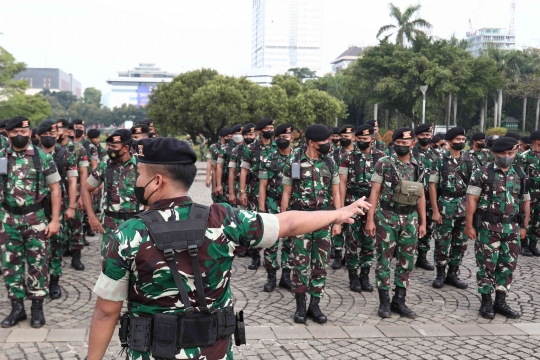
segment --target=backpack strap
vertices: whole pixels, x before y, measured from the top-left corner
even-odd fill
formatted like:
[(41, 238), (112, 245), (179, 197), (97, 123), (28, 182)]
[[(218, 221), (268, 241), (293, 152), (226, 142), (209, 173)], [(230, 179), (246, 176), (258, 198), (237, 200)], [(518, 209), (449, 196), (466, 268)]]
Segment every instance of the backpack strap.
[(67, 149), (63, 147), (60, 147), (56, 152), (54, 157), (54, 161), (57, 167), (57, 169), (61, 176), (64, 181), (65, 178), (65, 164), (64, 157), (67, 152)]
[(333, 151), (333, 156), (335, 163), (339, 163), (340, 153), (340, 149), (336, 147)]
[(331, 161), (333, 160), (332, 158), (328, 156), (324, 156), (323, 159), (330, 172), (331, 176), (333, 179), (334, 171), (335, 162)]
[(37, 182), (36, 184), (35, 201), (37, 204), (39, 197), (40, 179), (42, 172), (42, 165), (40, 155), (40, 151), (38, 147), (34, 146), (33, 164), (36, 171), (37, 176), (36, 178)]
[(526, 177), (524, 172), (519, 165), (515, 164), (514, 163), (513, 167), (520, 179), (521, 184), (520, 191), (520, 202), (522, 199), (524, 194), (529, 191)]
[(490, 208), (492, 206), (493, 196), (493, 186), (495, 174), (494, 169), (494, 163), (490, 163), (488, 166), (488, 200)]

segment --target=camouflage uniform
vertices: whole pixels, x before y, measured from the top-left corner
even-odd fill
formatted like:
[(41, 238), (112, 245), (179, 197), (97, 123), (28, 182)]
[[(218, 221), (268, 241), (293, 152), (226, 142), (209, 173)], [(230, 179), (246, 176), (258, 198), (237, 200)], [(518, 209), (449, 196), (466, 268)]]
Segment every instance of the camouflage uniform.
[(492, 162), (494, 162), (494, 158), (492, 152), (486, 149), (482, 149), (478, 151), (472, 150), (474, 149), (469, 149), (469, 150), (465, 152), (464, 156), (471, 160), (473, 165), (473, 170), (475, 170), (482, 167), (487, 165)]
[[(87, 138), (85, 138), (80, 142), (87, 152), (88, 158), (89, 158), (88, 175), (93, 171), (91, 162), (96, 161), (99, 166), (100, 158), (101, 160), (97, 147)], [(88, 223), (88, 218), (87, 214), (85, 210), (81, 210), (83, 220), (83, 243), (85, 240), (86, 233), (84, 229), (91, 229)], [(88, 243), (85, 244), (88, 245)]]
[[(211, 145), (210, 144), (209, 150), (207, 154), (207, 159), (211, 160), (211, 164), (212, 166), (216, 166), (217, 164), (218, 154), (222, 144), (218, 142)], [(216, 203), (220, 202), (218, 196), (213, 193), (212, 192), (211, 196), (214, 203)], [(215, 176), (215, 172), (214, 172), (212, 176)]]
[[(184, 313), (184, 306), (162, 251), (156, 247), (148, 236), (148, 231), (143, 221), (139, 219), (131, 219), (119, 227), (110, 240), (106, 259), (103, 263), (101, 274), (93, 290), (99, 297), (112, 301), (127, 301), (130, 317), (150, 317), (157, 313), (180, 314)], [(233, 306), (233, 300), (230, 284), (234, 255), (244, 250), (246, 245), (260, 247), (268, 247), (275, 243), (279, 230), (279, 223), (274, 215), (235, 210), (229, 204), (213, 204), (211, 208), (204, 242), (197, 253), (204, 283), (207, 307), (215, 309)], [(203, 348), (183, 348), (175, 359), (232, 359), (231, 337), (219, 338), (214, 346)], [(163, 217), (171, 221), (188, 219), (191, 201), (189, 196), (161, 201), (151, 206), (151, 209), (158, 209)], [(178, 270), (196, 313), (200, 312), (198, 296), (195, 291), (194, 278), (190, 257), (187, 250), (177, 251)], [(152, 359), (150, 353), (142, 353), (129, 350), (129, 359)]]
[[(235, 179), (234, 183), (235, 187), (235, 193), (237, 200), (236, 208), (240, 209), (254, 211), (258, 208), (253, 202), (248, 201), (248, 205), (245, 207), (238, 202), (239, 197), (241, 168), (241, 161), (247, 148), (248, 147), (244, 144), (237, 146), (232, 150), (228, 167), (235, 169)], [(246, 182), (245, 190), (246, 194), (250, 194), (252, 191), (248, 182)]]
[[(223, 189), (223, 194), (221, 195), (222, 199), (221, 202), (229, 203), (228, 199), (229, 189), (228, 183), (229, 173), (229, 162), (232, 155), (233, 150), (238, 147), (232, 140), (222, 146), (218, 154), (217, 164), (222, 164), (223, 168), (222, 169), (222, 179), (217, 179), (221, 182)], [(230, 205), (234, 206), (237, 204), (232, 204)]]
[(372, 147), (379, 151), (384, 152), (388, 150), (386, 144), (382, 141), (377, 139), (372, 143)]
[[(516, 156), (517, 163), (519, 164), (528, 177), (530, 182), (530, 194), (531, 198), (530, 211), (530, 219), (527, 234), (528, 244), (531, 249), (536, 249), (538, 241), (540, 240), (540, 153), (531, 149)], [(523, 246), (526, 246), (525, 240)]]
[[(49, 243), (44, 232), (49, 221), (46, 216), (43, 208), (23, 215), (12, 214), (6, 207), (0, 213), (0, 246), (2, 257), (1, 265), (9, 299), (24, 299), (27, 295), (33, 299), (42, 299), (47, 296), (49, 283), (48, 277)], [(0, 149), (0, 157), (8, 156), (8, 175), (2, 178), (2, 200), (3, 204), (13, 208), (19, 208), (25, 206), (31, 206), (41, 202), (50, 192), (49, 185), (61, 181), (60, 176), (52, 157), (30, 144), (25, 152), (14, 152), (10, 145), (7, 149)], [(35, 168), (33, 158), (35, 151), (39, 151), (42, 172), (38, 173)], [(25, 281), (25, 260), (28, 266), (28, 274)], [(39, 181), (39, 194), (36, 193)]]
[[(341, 265), (341, 257), (338, 253), (342, 251), (344, 244), (344, 233), (342, 232), (341, 234), (335, 235), (331, 238), (332, 242), (332, 246), (333, 250), (332, 255), (333, 257), (336, 250), (339, 256), (335, 261), (335, 265), (333, 264), (334, 269), (338, 269)], [(345, 156), (351, 152), (345, 152), (341, 146), (337, 146), (339, 147), (335, 147), (331, 153), (331, 155), (338, 166), (339, 167), (344, 156)]]

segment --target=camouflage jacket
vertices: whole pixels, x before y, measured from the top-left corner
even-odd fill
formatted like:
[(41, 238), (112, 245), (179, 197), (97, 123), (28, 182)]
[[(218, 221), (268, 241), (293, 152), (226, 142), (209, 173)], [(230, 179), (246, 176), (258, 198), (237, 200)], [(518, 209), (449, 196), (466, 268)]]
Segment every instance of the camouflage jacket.
[(229, 168), (229, 164), (232, 154), (233, 150), (238, 147), (232, 140), (221, 146), (218, 155), (217, 164), (222, 164), (223, 166), (222, 176), (222, 180), (224, 184), (228, 184)]
[(186, 141), (191, 148), (194, 149), (194, 143), (191, 139), (187, 139)]
[(218, 142), (211, 145), (208, 150), (207, 159), (211, 160), (211, 163), (214, 167), (217, 163), (218, 155), (222, 144), (219, 142)]
[[(440, 154), (434, 150), (430, 147), (425, 150), (421, 148), (418, 144), (412, 149), (412, 153), (416, 160), (420, 162), (424, 170), (424, 188), (427, 193), (429, 189), (429, 179), (432, 167), (434, 163), (438, 161)], [(426, 202), (428, 199), (426, 197)]]
[[(150, 317), (157, 313), (182, 314), (185, 307), (162, 251), (157, 248), (149, 237), (147, 228), (141, 219), (133, 218), (122, 224), (109, 240), (108, 253), (102, 264), (102, 271), (93, 290), (101, 298), (112, 301), (128, 300), (128, 310), (132, 316)], [(246, 246), (265, 248), (272, 246), (279, 237), (279, 223), (275, 215), (236, 210), (226, 204), (213, 204), (210, 208), (210, 214), (203, 243), (198, 250), (198, 259), (204, 283), (207, 307), (216, 309), (234, 305), (230, 285), (233, 261), (236, 253), (246, 250)], [(149, 208), (159, 211), (164, 218), (170, 221), (187, 220), (192, 202), (188, 196), (160, 201)], [(200, 312), (199, 301), (194, 284), (194, 278), (190, 255), (187, 250), (176, 251), (176, 262), (191, 303), (196, 312)], [(184, 348), (176, 359), (190, 359), (202, 357), (208, 359), (222, 359), (230, 349), (229, 338), (219, 339), (215, 346), (204, 348)], [(140, 358), (141, 353), (132, 353), (136, 358)]]
[(490, 150), (485, 149), (479, 150), (481, 151), (476, 151), (472, 149), (469, 149), (469, 150), (465, 152), (465, 156), (470, 160), (472, 161), (473, 165), (473, 170), (475, 170), (489, 164), (490, 163), (494, 161), (494, 159), (493, 155)]
[[(131, 156), (129, 160), (122, 164), (117, 161), (100, 162), (98, 166), (91, 174), (88, 178), (88, 184), (96, 189), (104, 182), (105, 200), (104, 210), (114, 212), (135, 212), (143, 209), (138, 202), (135, 193), (135, 189), (137, 177), (137, 162), (135, 157)], [(112, 183), (108, 185), (107, 170), (109, 167), (113, 169), (112, 176)]]
[[(481, 197), (478, 202), (477, 209), (489, 212), (493, 212), (494, 215), (512, 217), (518, 214), (522, 201), (530, 201), (530, 193), (525, 193), (521, 199), (520, 195), (521, 187), (521, 179), (512, 165), (506, 174), (494, 163), (494, 176), (492, 202), (489, 201), (489, 195), (488, 167), (487, 165), (475, 170), (468, 185), (467, 193)], [(495, 232), (504, 234), (517, 233), (519, 229), (518, 223), (500, 224), (502, 223), (495, 224), (487, 222), (482, 222), (482, 228)]]
[(383, 141), (376, 139), (375, 140), (371, 146), (378, 150), (382, 152), (384, 152), (387, 150), (387, 146), (386, 145)]
[(77, 164), (78, 168), (85, 168), (89, 167), (89, 164), (88, 155), (85, 148), (84, 148), (80, 142), (78, 143), (74, 143), (72, 139), (69, 139), (65, 146), (65, 147), (68, 151), (74, 155), (76, 164)]
[[(536, 152), (531, 149), (516, 156), (517, 164), (520, 165), (523, 170), (528, 177), (530, 182), (529, 185), (530, 190), (530, 194), (534, 202), (538, 201), (540, 197), (540, 152)], [(532, 212), (532, 206), (531, 209)]]
[[(75, 144), (79, 143), (86, 150), (89, 162), (90, 161), (100, 161), (98, 151), (95, 145), (87, 139), (83, 139), (82, 141), (78, 142), (74, 141)], [(90, 173), (91, 169), (89, 166), (89, 171)]]
[(8, 138), (1, 135), (0, 136), (0, 147), (1, 149), (5, 149), (8, 145)]
[[(272, 157), (273, 153), (277, 151), (277, 144), (273, 141), (267, 145), (264, 145), (260, 139), (258, 139), (248, 146), (244, 145), (247, 149), (244, 149), (244, 157), (240, 160), (242, 160), (241, 167), (251, 170), (251, 185), (255, 192), (258, 188), (258, 182), (264, 159)], [(253, 158), (259, 153), (258, 159)]]
[(109, 158), (108, 157), (107, 153), (104, 147), (100, 144), (96, 146), (97, 151), (99, 159), (99, 161), (105, 161)]
[(283, 192), (283, 183), (282, 185), (284, 167), (295, 155), (297, 151), (296, 149), (291, 149), (291, 153), (288, 155), (281, 155), (278, 149), (270, 158), (263, 159), (262, 168), (260, 174), (260, 180), (268, 180), (267, 191), (267, 197), (274, 197), (278, 203), (281, 201), (281, 196)]
[[(333, 158), (329, 156), (320, 156), (316, 159), (312, 159), (307, 156), (305, 152), (297, 152), (295, 156), (290, 158), (288, 163), (284, 166), (282, 184), (293, 187), (289, 206), (294, 209), (323, 209), (333, 205), (332, 190), (332, 185), (339, 185), (338, 167)], [(292, 180), (292, 165), (299, 158), (301, 166), (300, 175), (300, 180)], [(330, 164), (331, 168), (326, 163)]]
[[(243, 153), (246, 148), (245, 143), (244, 145), (236, 146), (232, 150), (228, 166), (230, 170), (230, 168), (235, 168), (235, 194), (240, 190), (239, 186), (241, 170), (241, 160), (243, 157)], [(248, 193), (250, 192), (250, 184), (246, 183), (245, 191)]]

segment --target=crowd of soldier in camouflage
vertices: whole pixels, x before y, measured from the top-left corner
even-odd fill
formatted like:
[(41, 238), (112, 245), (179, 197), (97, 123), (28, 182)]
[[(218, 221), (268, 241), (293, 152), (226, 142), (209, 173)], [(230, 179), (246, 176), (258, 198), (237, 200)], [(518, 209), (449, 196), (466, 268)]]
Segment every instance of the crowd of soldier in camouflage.
[[(321, 125), (311, 125), (303, 133), (290, 124), (278, 125), (270, 118), (258, 122), (221, 129), (219, 142), (210, 146), (207, 157), (206, 186), (212, 188), (212, 200), (217, 203), (227, 203), (234, 207), (276, 214), (289, 210), (311, 211), (343, 207), (364, 196), (372, 206), (368, 213), (349, 225), (326, 227), (312, 233), (281, 239), (273, 247), (264, 250), (264, 266), (268, 276), (262, 290), (272, 292), (276, 286), (292, 291), (296, 300), (295, 322), (304, 323), (308, 317), (321, 324), (327, 321), (318, 304), (324, 293), (327, 265), (336, 270), (345, 267), (349, 275), (350, 290), (354, 292), (373, 292), (369, 279), (371, 267), (375, 264), (375, 277), (380, 301), (378, 314), (385, 319), (393, 312), (413, 319), (417, 314), (406, 305), (406, 291), (413, 267), (436, 272), (432, 286), (438, 290), (446, 284), (459, 289), (466, 289), (469, 284), (459, 278), (459, 270), (469, 239), (475, 242), (478, 291), (481, 295), (480, 316), (491, 319), (498, 313), (512, 319), (521, 315), (507, 305), (506, 300), (519, 253), (525, 256), (540, 256), (536, 245), (540, 237), (540, 168), (540, 130), (524, 138), (510, 131), (502, 138), (476, 133), (469, 138), (469, 149), (465, 151), (465, 128), (452, 127), (443, 136), (434, 136), (432, 125), (396, 129), (388, 146), (378, 138), (378, 123), (373, 119), (356, 128), (350, 125), (332, 128)], [(257, 270), (261, 263), (258, 250), (242, 254), (252, 257), (248, 269)], [(394, 274), (394, 297), (390, 300), (392, 258), (396, 259)], [(433, 244), (433, 265), (426, 257)], [(277, 285), (277, 270), (283, 269)], [(306, 310), (306, 293), (311, 296)], [(277, 259), (281, 249), (281, 265)]]
[(103, 232), (102, 249), (106, 247), (108, 237), (121, 223), (142, 210), (134, 194), (136, 176), (136, 158), (131, 155), (137, 151), (134, 140), (155, 136), (154, 122), (150, 119), (135, 125), (131, 130), (119, 129), (106, 139), (107, 150), (100, 145), (100, 129), (91, 129), (86, 133), (85, 120), (77, 119), (70, 122), (64, 119), (43, 121), (32, 131), (29, 119), (22, 116), (0, 121), (0, 171), (2, 178), (2, 210), (0, 214), (0, 251), (2, 258), (1, 267), (4, 280), (12, 306), (12, 312), (0, 323), (3, 328), (11, 327), (27, 318), (23, 300), (31, 298), (31, 327), (38, 328), (46, 324), (42, 301), (47, 297), (58, 300), (62, 295), (59, 283), (62, 272), (63, 256), (71, 256), (71, 266), (78, 271), (86, 269), (80, 258), (84, 247), (89, 245), (86, 236), (94, 236), (93, 231)]

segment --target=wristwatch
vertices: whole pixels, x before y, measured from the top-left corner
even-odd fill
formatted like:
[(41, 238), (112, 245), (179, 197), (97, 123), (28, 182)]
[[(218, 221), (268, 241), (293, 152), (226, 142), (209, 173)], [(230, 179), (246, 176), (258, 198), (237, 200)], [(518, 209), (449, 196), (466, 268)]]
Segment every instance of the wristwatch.
[(239, 193), (242, 194), (246, 193), (246, 191), (244, 190), (239, 190)]

